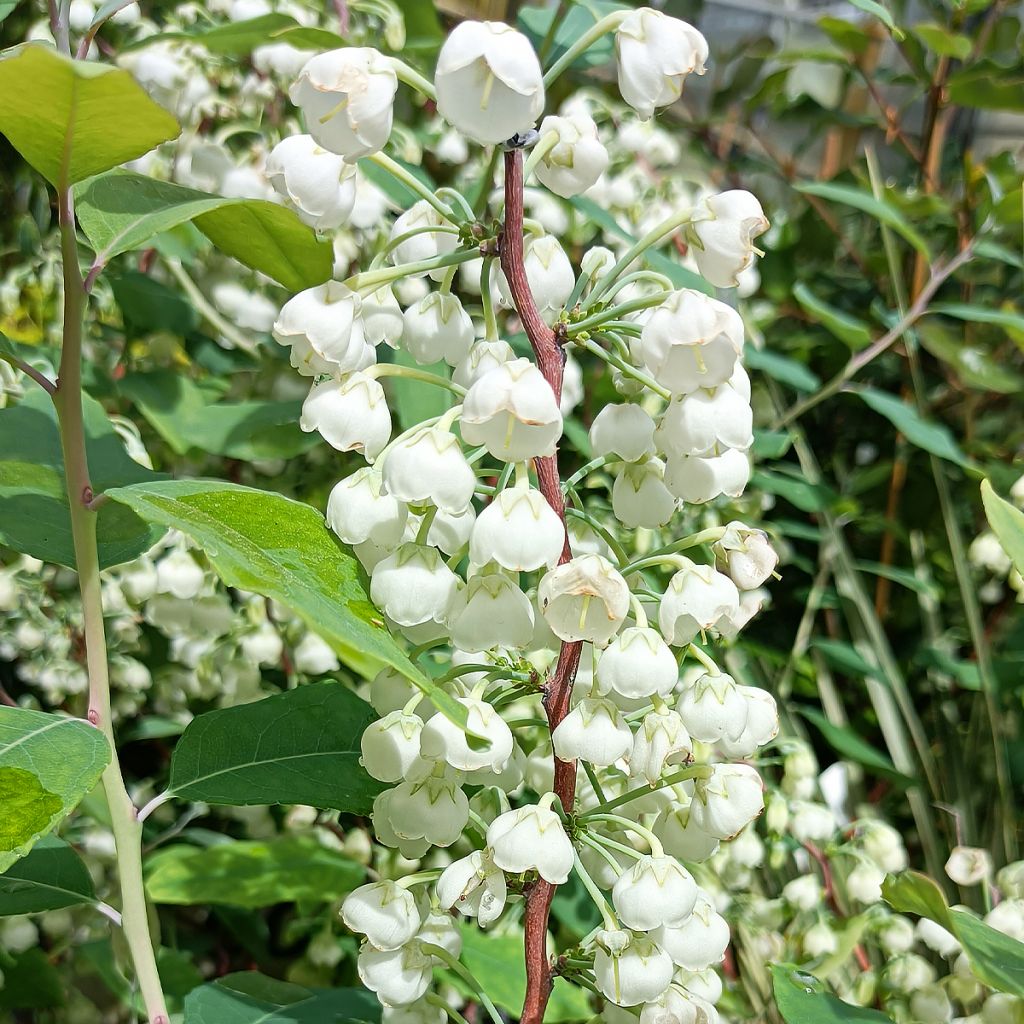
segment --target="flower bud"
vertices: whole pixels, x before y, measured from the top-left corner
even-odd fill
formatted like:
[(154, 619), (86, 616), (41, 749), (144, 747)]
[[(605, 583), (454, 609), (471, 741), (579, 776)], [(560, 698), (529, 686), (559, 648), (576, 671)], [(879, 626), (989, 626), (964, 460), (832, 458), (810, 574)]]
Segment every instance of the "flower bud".
[(991, 876), (993, 868), (991, 854), (986, 849), (961, 846), (955, 846), (945, 865), (945, 871), (952, 881), (961, 886), (969, 886), (981, 883)]
[(357, 368), (363, 360), (366, 347), (360, 315), (361, 303), (359, 296), (339, 281), (329, 281), (324, 284), (299, 292), (283, 306), (273, 327), (274, 338), (281, 344), (289, 348), (291, 365), (305, 376), (347, 373)]
[(793, 879), (785, 884), (782, 889), (781, 894), (784, 900), (797, 910), (804, 911), (809, 911), (817, 907), (821, 904), (823, 893), (822, 886), (817, 876), (812, 874), (806, 874)]
[(320, 145), (352, 163), (383, 148), (391, 133), (394, 97), (397, 89), (397, 76), (386, 58), (373, 48), (345, 47), (316, 55), (306, 62), (290, 91), (291, 102), (301, 109), (309, 132)]
[(466, 357), (474, 340), (474, 329), (472, 321), (457, 297), (449, 293), (431, 292), (418, 303), (406, 310), (404, 316), (403, 346), (419, 364), (431, 364), (443, 360), (453, 367)]
[(719, 840), (702, 831), (696, 824), (690, 812), (690, 806), (673, 805), (662, 810), (653, 826), (653, 830), (663, 845), (666, 852), (686, 862), (699, 863), (709, 859), (719, 848)]
[[(419, 200), (395, 220), (390, 233), (390, 242), (395, 243), (398, 239), (412, 231), (419, 230), (416, 234), (393, 245), (390, 258), (395, 265), (416, 262), (450, 254), (457, 247), (457, 236), (449, 232), (424, 230), (419, 229), (451, 226), (427, 200)], [(446, 268), (440, 268), (430, 272), (432, 278), (439, 281), (446, 275)], [(425, 272), (421, 272), (415, 277), (423, 277)]]
[(520, 462), (539, 457), (553, 455), (564, 422), (552, 389), (537, 367), (529, 359), (521, 358), (501, 365), (478, 378), (464, 396), (461, 420), (463, 437), (469, 445), (484, 445), (492, 456), (507, 462)]
[(718, 1024), (717, 1013), (711, 1005), (688, 991), (673, 985), (666, 990), (657, 1000), (645, 1003), (640, 1012), (640, 1024)]
[(371, 575), (370, 590), (371, 600), (394, 622), (401, 626), (415, 626), (427, 622), (446, 623), (459, 583), (458, 577), (443, 561), (436, 549), (413, 543), (405, 543), (375, 566)]
[(557, 133), (558, 142), (537, 164), (535, 172), (539, 181), (554, 193), (564, 198), (579, 195), (595, 184), (608, 165), (609, 157), (607, 150), (599, 140), (597, 125), (588, 114), (580, 112), (564, 116), (547, 116), (538, 128), (541, 140), (550, 133)]
[(734, 738), (725, 736), (717, 744), (724, 755), (732, 759), (741, 759), (753, 756), (757, 750), (775, 738), (779, 730), (779, 716), (776, 702), (770, 693), (759, 688), (741, 685), (738, 689), (746, 705), (746, 712), (744, 725), (740, 734)]
[(649, 931), (662, 926), (677, 927), (683, 924), (693, 911), (698, 895), (698, 888), (691, 875), (674, 858), (666, 856), (652, 856), (639, 859), (619, 877), (612, 890), (612, 902), (620, 921), (631, 929)]
[(538, 589), (538, 602), (545, 619), (556, 636), (567, 642), (583, 640), (600, 645), (608, 642), (621, 627), (629, 608), (629, 589), (627, 583), (607, 559), (599, 555), (581, 555), (551, 570), (541, 579)]
[(470, 538), (470, 561), (476, 565), (483, 565), (492, 560), (507, 570), (531, 572), (544, 566), (551, 567), (557, 563), (565, 542), (565, 527), (540, 492), (530, 487), (508, 487), (497, 494), (478, 516)]
[[(672, 455), (714, 455), (727, 448), (748, 449), (753, 442), (751, 409), (749, 400), (727, 382), (711, 390), (699, 390), (682, 395), (674, 395), (663, 415), (655, 436), (660, 449)], [(746, 373), (738, 363), (732, 377)]]
[(678, 667), (674, 656), (666, 643), (653, 628), (636, 626), (623, 629), (602, 653), (596, 667), (596, 677), (602, 692), (612, 691), (626, 698), (634, 699), (650, 697), (657, 694), (665, 698), (673, 691), (678, 681)]
[(664, 478), (666, 487), (679, 498), (688, 503), (699, 504), (707, 502), (723, 494), (732, 497), (741, 496), (750, 478), (751, 468), (749, 459), (743, 450), (728, 449), (720, 455), (710, 457), (672, 456), (668, 459)]
[(489, 743), (478, 750), (470, 746), (467, 732), (441, 714), (433, 716), (423, 729), (420, 739), (421, 756), (431, 760), (445, 760), (451, 767), (464, 771), (472, 771), (487, 768), (496, 773), (502, 772), (507, 765), (513, 749), (513, 739), (511, 731), (498, 712), (487, 702), (473, 697), (456, 698), (467, 711), (467, 727), (470, 733), (485, 738)]
[(681, 568), (671, 578), (659, 608), (659, 622), (662, 634), (672, 646), (682, 646), (689, 643), (704, 630), (712, 629), (721, 616), (738, 611), (739, 593), (731, 580), (710, 566), (697, 564), (680, 556)]
[(923, 1024), (949, 1024), (953, 1018), (953, 1007), (944, 989), (938, 984), (932, 984), (924, 987), (913, 993), (910, 1000), (910, 1010), (914, 1021)]
[(189, 552), (183, 548), (179, 547), (169, 552), (156, 563), (156, 572), (155, 589), (157, 593), (169, 594), (181, 600), (190, 600), (198, 596), (202, 590), (205, 580), (205, 573)]
[(391, 416), (383, 390), (378, 381), (361, 373), (354, 373), (340, 382), (336, 380), (327, 380), (313, 385), (301, 408), (300, 427), (305, 432), (317, 431), (331, 446), (340, 451), (361, 451), (369, 462), (382, 452), (391, 435)]
[(827, 956), (835, 952), (838, 947), (838, 938), (825, 921), (819, 921), (812, 925), (803, 933), (802, 942), (804, 953), (809, 957), (814, 958)]
[(368, 942), (380, 950), (395, 950), (411, 940), (420, 926), (420, 917), (414, 896), (406, 889), (389, 880), (359, 886), (345, 898), (341, 908), (341, 916), (347, 927), (353, 931), (365, 935)]
[(497, 647), (510, 648), (525, 648), (529, 646), (534, 630), (534, 618), (532, 604), (513, 580), (501, 573), (473, 575), (454, 601), (450, 616), (452, 642), (463, 651), (480, 652)]
[[(595, 981), (601, 994), (616, 1005), (627, 1007), (654, 1000), (661, 996), (671, 983), (673, 971), (670, 957), (649, 936), (628, 932), (599, 932), (594, 964)], [(610, 941), (611, 935), (625, 937), (622, 943)]]
[[(450, 779), (433, 774), (423, 779), (408, 779), (392, 790), (387, 809), (387, 817), (396, 836), (403, 839), (426, 839), (431, 845), (447, 847), (459, 839), (469, 819), (468, 799), (457, 783)], [(421, 735), (421, 744), (426, 730)]]
[[(373, 778), (386, 783), (398, 782), (405, 778), (420, 759), (420, 736), (424, 721), (416, 715), (397, 710), (370, 724), (363, 732), (361, 739), (361, 754), (360, 763)], [(379, 942), (373, 943), (384, 948)]]
[(357, 544), (369, 540), (385, 548), (395, 548), (402, 540), (408, 518), (408, 508), (392, 495), (383, 492), (381, 476), (370, 467), (363, 467), (337, 483), (332, 490), (327, 503), (326, 518), (328, 525), (345, 544)]
[(831, 838), (837, 828), (834, 813), (825, 805), (808, 801), (794, 800), (791, 804), (791, 819), (789, 825), (792, 835), (800, 842), (824, 842)]
[(596, 766), (608, 766), (623, 758), (632, 747), (633, 733), (617, 707), (609, 700), (597, 698), (584, 698), (569, 712), (552, 733), (552, 743), (556, 756), (563, 761), (584, 760)]
[(288, 201), (303, 222), (318, 231), (326, 231), (338, 228), (348, 219), (355, 202), (355, 165), (345, 162), (343, 158), (320, 147), (310, 135), (297, 135), (285, 138), (273, 148), (266, 161), (266, 175), (276, 192)]
[(611, 269), (616, 261), (615, 254), (605, 246), (593, 246), (586, 251), (581, 260), (581, 271), (591, 279)]
[(708, 54), (707, 42), (699, 31), (687, 23), (650, 8), (642, 8), (628, 13), (618, 28), (615, 39), (618, 67), (618, 84), (623, 100), (633, 108), (642, 120), (652, 118), (655, 109), (672, 103), (680, 98), (686, 76), (692, 73), (703, 75)]
[[(560, 243), (553, 235), (528, 236), (524, 243), (524, 268), (533, 298), (543, 320), (549, 325), (553, 323), (565, 305), (575, 286), (575, 278), (571, 263)], [(505, 306), (512, 308), (514, 303), (510, 288), (503, 273), (499, 273), (496, 278), (500, 296)]]
[(438, 57), (434, 81), (437, 97), (438, 113), (466, 136), (483, 145), (502, 143), (533, 128), (544, 107), (545, 94), (540, 63), (527, 37), (504, 23), (466, 20), (457, 25), (444, 42)]
[(559, 817), (550, 807), (554, 794), (544, 794), (537, 805), (528, 805), (508, 811), (494, 820), (488, 829), (486, 837), (487, 846), (493, 849), (493, 862), (507, 872), (514, 873), (536, 870), (540, 876), (553, 885), (560, 885), (566, 883), (574, 861), (573, 848)]
[(507, 891), (504, 873), (494, 865), (490, 850), (478, 850), (466, 857), (452, 863), (443, 871), (437, 882), (436, 891), (440, 906), (445, 910), (453, 909), (468, 917), (475, 917), (481, 926), (486, 928), (499, 917), (506, 903)]
[(738, 276), (753, 264), (756, 251), (752, 241), (768, 229), (769, 223), (757, 198), (745, 190), (733, 190), (705, 198), (698, 206), (687, 236), (694, 242), (691, 248), (700, 273), (709, 283), (721, 288), (734, 287), (739, 284)]
[(401, 308), (390, 285), (383, 285), (374, 292), (363, 296), (361, 302), (361, 316), (366, 344), (377, 346), (384, 342), (392, 349), (397, 348), (404, 329), (404, 321)]
[(357, 960), (357, 971), (360, 979), (367, 988), (376, 993), (378, 999), (386, 1007), (401, 1007), (414, 1002), (425, 994), (432, 979), (434, 958), (423, 952), (418, 942), (414, 941), (395, 950), (381, 951), (368, 944), (362, 945)]
[(301, 673), (313, 676), (319, 676), (336, 670), (340, 667), (338, 659), (332, 648), (321, 637), (309, 631), (295, 647), (292, 653), (292, 658), (295, 669)]
[(659, 781), (667, 764), (676, 764), (687, 761), (692, 755), (692, 741), (678, 713), (663, 707), (646, 715), (636, 732), (630, 762), (630, 774), (632, 778), (642, 777), (653, 786)]
[(454, 370), (452, 378), (455, 383), (467, 389), (484, 374), (500, 365), (513, 361), (516, 357), (513, 348), (505, 340), (481, 340), (473, 344), (469, 351)]
[(697, 780), (691, 811), (697, 825), (708, 834), (723, 840), (730, 839), (751, 821), (762, 813), (764, 806), (763, 790), (761, 781), (756, 770), (750, 764), (714, 764), (710, 778)]
[(703, 742), (713, 743), (723, 738), (737, 738), (743, 732), (747, 715), (747, 703), (732, 677), (725, 673), (714, 674), (706, 673), (683, 689), (676, 706), (685, 726), (692, 737)]
[(853, 868), (846, 877), (845, 884), (848, 895), (853, 899), (865, 904), (873, 905), (882, 902), (882, 884), (886, 875), (871, 863), (860, 861)]
[(753, 590), (763, 585), (772, 575), (778, 562), (778, 556), (763, 531), (750, 528), (739, 522), (728, 523), (724, 536), (712, 546), (719, 569), (727, 573), (740, 590)]
[(722, 960), (731, 939), (728, 924), (715, 910), (710, 900), (703, 891), (699, 890), (692, 912), (683, 924), (677, 927), (662, 927), (653, 932), (652, 938), (670, 956), (673, 963), (689, 971), (701, 971)]
[(383, 481), (387, 491), (399, 500), (413, 505), (432, 504), (441, 510), (456, 514), (464, 512), (471, 503), (476, 483), (475, 473), (467, 461), (457, 437), (449, 431), (436, 426), (423, 428), (399, 440), (390, 448), (382, 464)]
[(589, 439), (595, 456), (615, 455), (628, 462), (636, 462), (654, 453), (654, 422), (648, 413), (639, 405), (623, 403), (606, 405), (599, 411), (590, 428)]
[(652, 457), (643, 462), (625, 464), (616, 476), (612, 491), (612, 507), (614, 515), (624, 525), (630, 528), (656, 529), (668, 523), (676, 512), (679, 501), (664, 484), (665, 464), (659, 459)]

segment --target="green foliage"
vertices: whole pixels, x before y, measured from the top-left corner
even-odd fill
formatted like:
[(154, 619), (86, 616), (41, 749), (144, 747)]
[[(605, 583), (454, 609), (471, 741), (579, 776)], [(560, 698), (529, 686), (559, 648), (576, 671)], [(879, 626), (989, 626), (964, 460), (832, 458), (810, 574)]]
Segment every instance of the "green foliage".
[(243, 805), (289, 803), (368, 814), (375, 796), (383, 789), (359, 765), (360, 736), (375, 717), (373, 710), (339, 682), (323, 682), (309, 685), (252, 703), (199, 715), (190, 723), (175, 746), (168, 791), (178, 798), (217, 804)]
[(0, 707), (0, 799), (5, 811), (0, 823), (0, 872), (26, 855), (37, 841), (65, 818), (97, 781), (110, 758), (110, 747), (103, 733), (81, 720), (18, 708)]
[(988, 480), (983, 480), (981, 486), (982, 501), (990, 525), (1019, 572), (1024, 573), (1024, 512), (1012, 505), (996, 493)]
[(148, 98), (128, 72), (99, 63), (74, 61), (42, 45), (28, 44), (0, 53), (0, 130), (31, 165), (53, 185), (71, 185), (144, 154), (161, 143), (177, 136), (181, 128), (173, 117)]
[(940, 424), (929, 422), (910, 404), (883, 392), (870, 388), (863, 388), (857, 392), (868, 406), (891, 422), (894, 427), (914, 445), (938, 457), (969, 469), (971, 464), (959, 447), (948, 428)]
[[(14, 407), (0, 409), (0, 542), (33, 557), (75, 568), (75, 560), (62, 451), (55, 408), (47, 394), (35, 388)], [(132, 460), (99, 403), (83, 395), (87, 448), (93, 488), (96, 493), (118, 486), (157, 480), (161, 477)], [(110, 502), (98, 510), (97, 531), (100, 564), (103, 568), (129, 561), (150, 548), (164, 532), (163, 527), (146, 523), (131, 509)]]
[(63, 1006), (65, 1001), (61, 975), (42, 949), (32, 948), (10, 958), (3, 964), (4, 982), (0, 989), (0, 1009), (11, 1010), (46, 1010)]
[(904, 787), (915, 784), (913, 780), (897, 771), (890, 758), (876, 749), (868, 743), (851, 728), (834, 725), (823, 713), (810, 706), (794, 705), (794, 709), (816, 727), (834, 750), (848, 760), (862, 765)]
[(113, 256), (141, 247), (157, 234), (191, 221), (220, 251), (265, 274), (294, 292), (322, 283), (332, 275), (332, 250), (329, 243), (321, 240), (288, 208), (265, 200), (221, 197), (125, 171), (117, 171), (92, 179), (77, 191), (79, 220), (85, 234), (96, 253), (96, 264), (105, 265)]
[(788, 965), (774, 964), (771, 969), (774, 993), (778, 1010), (786, 1024), (846, 1024), (850, 1022), (861, 1022), (865, 1024), (890, 1022), (891, 1018), (875, 1010), (854, 1006), (838, 999), (815, 976)]
[(247, 908), (258, 908), (286, 902), (335, 900), (362, 884), (366, 872), (362, 865), (308, 835), (284, 835), (265, 842), (235, 841), (203, 849), (182, 844), (168, 846), (154, 854), (147, 862), (146, 891), (155, 903), (184, 905), (217, 904)]
[(91, 877), (83, 861), (69, 845), (55, 836), (49, 835), (40, 839), (26, 856), (17, 861), (0, 876), (0, 916), (42, 912), (94, 901), (96, 897)]

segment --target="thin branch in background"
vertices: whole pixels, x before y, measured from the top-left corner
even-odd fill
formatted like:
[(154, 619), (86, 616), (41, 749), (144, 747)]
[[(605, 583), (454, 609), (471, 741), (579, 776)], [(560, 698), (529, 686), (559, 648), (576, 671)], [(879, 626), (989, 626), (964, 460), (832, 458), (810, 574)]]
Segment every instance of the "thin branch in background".
[(0, 358), (8, 363), (16, 369), (27, 375), (43, 388), (52, 398), (56, 392), (57, 388), (55, 383), (31, 365), (10, 353), (0, 352)]

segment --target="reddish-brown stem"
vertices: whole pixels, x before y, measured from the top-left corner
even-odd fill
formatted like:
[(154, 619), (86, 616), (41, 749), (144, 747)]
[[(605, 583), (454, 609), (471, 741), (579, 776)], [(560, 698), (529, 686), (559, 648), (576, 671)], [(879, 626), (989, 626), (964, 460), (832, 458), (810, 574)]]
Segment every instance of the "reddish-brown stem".
[[(521, 149), (515, 148), (505, 151), (505, 220), (500, 245), (500, 261), (519, 317), (533, 349), (538, 366), (554, 393), (560, 400), (564, 365), (564, 354), (554, 331), (544, 323), (532, 294), (525, 271), (523, 247), (523, 165)], [(523, 1009), (520, 1018), (522, 1024), (541, 1024), (552, 986), (551, 966), (547, 950), (547, 931), (550, 908), (556, 887), (539, 879), (528, 891), (524, 919), (524, 937), (527, 983)], [(572, 687), (580, 660), (581, 643), (562, 643), (556, 667), (545, 685), (544, 705), (550, 729), (554, 730), (568, 712)], [(540, 491), (565, 525), (565, 509), (556, 454), (535, 460)], [(576, 764), (554, 758), (554, 789), (567, 813), (572, 811), (576, 782)], [(567, 532), (560, 561), (564, 563), (572, 557)]]

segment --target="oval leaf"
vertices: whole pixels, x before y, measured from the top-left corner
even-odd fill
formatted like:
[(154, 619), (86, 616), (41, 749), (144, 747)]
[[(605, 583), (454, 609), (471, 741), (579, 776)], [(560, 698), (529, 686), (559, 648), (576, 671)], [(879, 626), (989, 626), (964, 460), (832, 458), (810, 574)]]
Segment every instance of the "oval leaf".
[(828, 991), (822, 982), (815, 977), (790, 965), (773, 964), (771, 968), (775, 998), (778, 1010), (786, 1024), (849, 1024), (854, 1021), (869, 1024), (891, 1024), (891, 1018), (875, 1010), (851, 1005), (842, 1001)]
[(886, 418), (912, 444), (936, 456), (966, 468), (972, 468), (972, 463), (961, 451), (948, 428), (944, 425), (930, 421), (922, 417), (915, 407), (887, 393), (870, 388), (864, 388), (856, 391), (868, 406)]
[(0, 916), (38, 913), (95, 901), (95, 894), (91, 877), (83, 861), (69, 845), (55, 836), (45, 836), (35, 846), (28, 855), (18, 861), (0, 876)]
[(986, 516), (992, 529), (996, 534), (1002, 546), (1019, 572), (1024, 573), (1024, 513), (1004, 499), (996, 494), (988, 480), (983, 480), (981, 486), (982, 498)]

